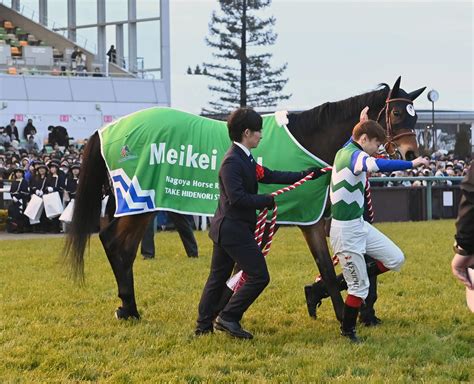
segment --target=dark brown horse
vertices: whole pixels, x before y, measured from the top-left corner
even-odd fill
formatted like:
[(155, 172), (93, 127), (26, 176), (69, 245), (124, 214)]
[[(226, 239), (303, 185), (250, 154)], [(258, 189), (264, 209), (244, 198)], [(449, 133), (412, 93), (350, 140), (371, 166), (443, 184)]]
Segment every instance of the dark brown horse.
[[(414, 131), (417, 116), (412, 105), (413, 100), (421, 94), (425, 88), (409, 93), (400, 88), (400, 77), (392, 88), (383, 83), (377, 90), (337, 102), (330, 102), (301, 113), (290, 113), (288, 127), (293, 136), (309, 151), (327, 163), (332, 164), (336, 153), (350, 137), (353, 126), (358, 122), (361, 110), (365, 107), (369, 106), (369, 118), (379, 121), (387, 130), (386, 150), (391, 156), (410, 160), (416, 157), (418, 148)], [(84, 159), (76, 197), (73, 219), (64, 249), (76, 277), (83, 279), (84, 269), (84, 252), (88, 239), (96, 227), (101, 209), (101, 199), (104, 185), (108, 185), (108, 177), (106, 165), (101, 153), (99, 136), (96, 131), (90, 138), (84, 153)], [(138, 247), (147, 226), (153, 216), (152, 212), (129, 216), (124, 216), (112, 219), (106, 227), (100, 231), (99, 235), (117, 282), (118, 288), (118, 295), (122, 302), (116, 313), (117, 318), (139, 318), (134, 292), (133, 265)], [(327, 245), (323, 219), (314, 224), (300, 227), (327, 287), (338, 319), (342, 318), (343, 303), (339, 290), (334, 269)]]

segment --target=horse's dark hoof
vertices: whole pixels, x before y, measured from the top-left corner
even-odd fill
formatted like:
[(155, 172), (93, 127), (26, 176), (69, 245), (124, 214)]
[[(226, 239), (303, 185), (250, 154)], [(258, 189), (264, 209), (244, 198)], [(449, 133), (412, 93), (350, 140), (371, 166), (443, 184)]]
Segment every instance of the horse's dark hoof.
[(130, 318), (138, 320), (140, 319), (140, 316), (137, 310), (132, 311), (128, 310), (122, 307), (118, 307), (115, 312), (115, 315), (116, 319), (121, 320), (126, 320)]

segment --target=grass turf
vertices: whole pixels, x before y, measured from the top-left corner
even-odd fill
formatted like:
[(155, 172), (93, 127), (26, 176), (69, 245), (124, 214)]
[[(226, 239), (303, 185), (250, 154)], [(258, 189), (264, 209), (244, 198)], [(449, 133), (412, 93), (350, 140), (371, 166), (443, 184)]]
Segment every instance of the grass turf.
[(272, 280), (269, 286), (244, 316), (243, 325), (255, 335), (253, 342), (236, 340), (219, 333), (199, 338), (192, 337), (200, 295), (209, 271), (211, 244), (206, 233), (196, 233), (201, 255), (198, 260), (186, 257), (177, 233), (159, 233), (156, 237), (157, 259), (148, 262), (137, 258), (135, 265), (135, 288), (142, 321), (116, 321), (112, 314), (118, 303), (115, 280), (98, 238), (92, 237), (90, 252), (86, 257), (86, 285), (83, 289), (70, 282), (60, 259), (61, 239), (2, 241), (0, 259), (0, 383), (46, 383), (101, 382), (119, 383), (170, 382), (194, 383), (207, 382), (291, 382), (295, 383), (312, 382), (474, 382), (474, 322), (465, 305), (463, 288), (450, 274), (451, 248), (454, 230), (453, 221), (381, 224), (376, 226), (392, 238), (405, 252), (407, 262), (400, 273), (390, 273), (379, 277), (379, 300), (376, 306), (378, 316), (383, 319), (383, 325), (376, 328), (359, 328), (359, 333), (366, 341), (360, 345), (352, 345), (338, 335), (338, 327), (329, 300), (318, 309), (318, 320), (307, 317), (302, 287), (314, 278), (317, 269), (298, 228), (282, 228), (277, 235), (268, 260)]

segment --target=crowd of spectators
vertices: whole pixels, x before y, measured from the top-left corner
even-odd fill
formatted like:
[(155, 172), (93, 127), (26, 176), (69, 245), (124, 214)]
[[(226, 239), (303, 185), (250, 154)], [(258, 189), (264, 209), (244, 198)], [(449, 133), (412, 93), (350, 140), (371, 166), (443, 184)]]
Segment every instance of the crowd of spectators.
[[(460, 176), (464, 177), (468, 173), (470, 161), (470, 159), (460, 159), (451, 153), (445, 153), (440, 151), (432, 154), (431, 157), (427, 156), (425, 158), (429, 160), (429, 166), (423, 166), (403, 171), (396, 171), (389, 174), (380, 173), (372, 173), (370, 177), (432, 177), (432, 176), (449, 178), (450, 177)], [(407, 187), (418, 187), (427, 185), (427, 181), (421, 180), (413, 180), (395, 181), (395, 180), (384, 183), (376, 182), (371, 183), (372, 186), (379, 186), (398, 187), (402, 186)], [(446, 179), (448, 180), (438, 180), (433, 182), (433, 185), (453, 185), (460, 184), (461, 181), (453, 181)]]
[(40, 147), (35, 137), (37, 130), (30, 118), (21, 131), (17, 126), (15, 120), (11, 119), (9, 124), (5, 126), (0, 126), (0, 181), (8, 180), (11, 184), (10, 194), (12, 199), (8, 208), (7, 230), (11, 232), (58, 232), (62, 230), (58, 218), (49, 219), (43, 214), (39, 223), (32, 225), (23, 213), (32, 195), (42, 196), (49, 193), (58, 192), (64, 205), (74, 198), (82, 160), (83, 150), (87, 140), (80, 145), (74, 144), (68, 144), (70, 140), (66, 128), (59, 126), (48, 126), (48, 141)]

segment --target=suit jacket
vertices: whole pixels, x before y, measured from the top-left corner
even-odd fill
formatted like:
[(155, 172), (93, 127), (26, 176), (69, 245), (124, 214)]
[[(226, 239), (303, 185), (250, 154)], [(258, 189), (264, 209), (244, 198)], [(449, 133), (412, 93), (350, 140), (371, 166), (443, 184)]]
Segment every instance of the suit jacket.
[[(214, 242), (219, 243), (222, 236), (220, 230), (223, 220), (231, 220), (237, 236), (237, 231), (254, 231), (256, 224), (256, 210), (264, 208), (272, 203), (272, 197), (268, 195), (258, 194), (258, 185), (256, 171), (256, 163), (249, 158), (241, 148), (233, 144), (225, 155), (219, 171), (219, 182), (220, 196), (217, 209), (211, 224), (209, 235)], [(264, 177), (259, 182), (270, 184), (292, 184), (308, 174), (310, 172), (287, 172), (273, 171), (263, 167), (264, 171)]]
[(461, 184), (462, 196), (459, 208), (458, 217), (456, 223), (457, 232), (455, 237), (458, 244), (470, 254), (474, 254), (474, 159), (470, 165), (469, 172)]

